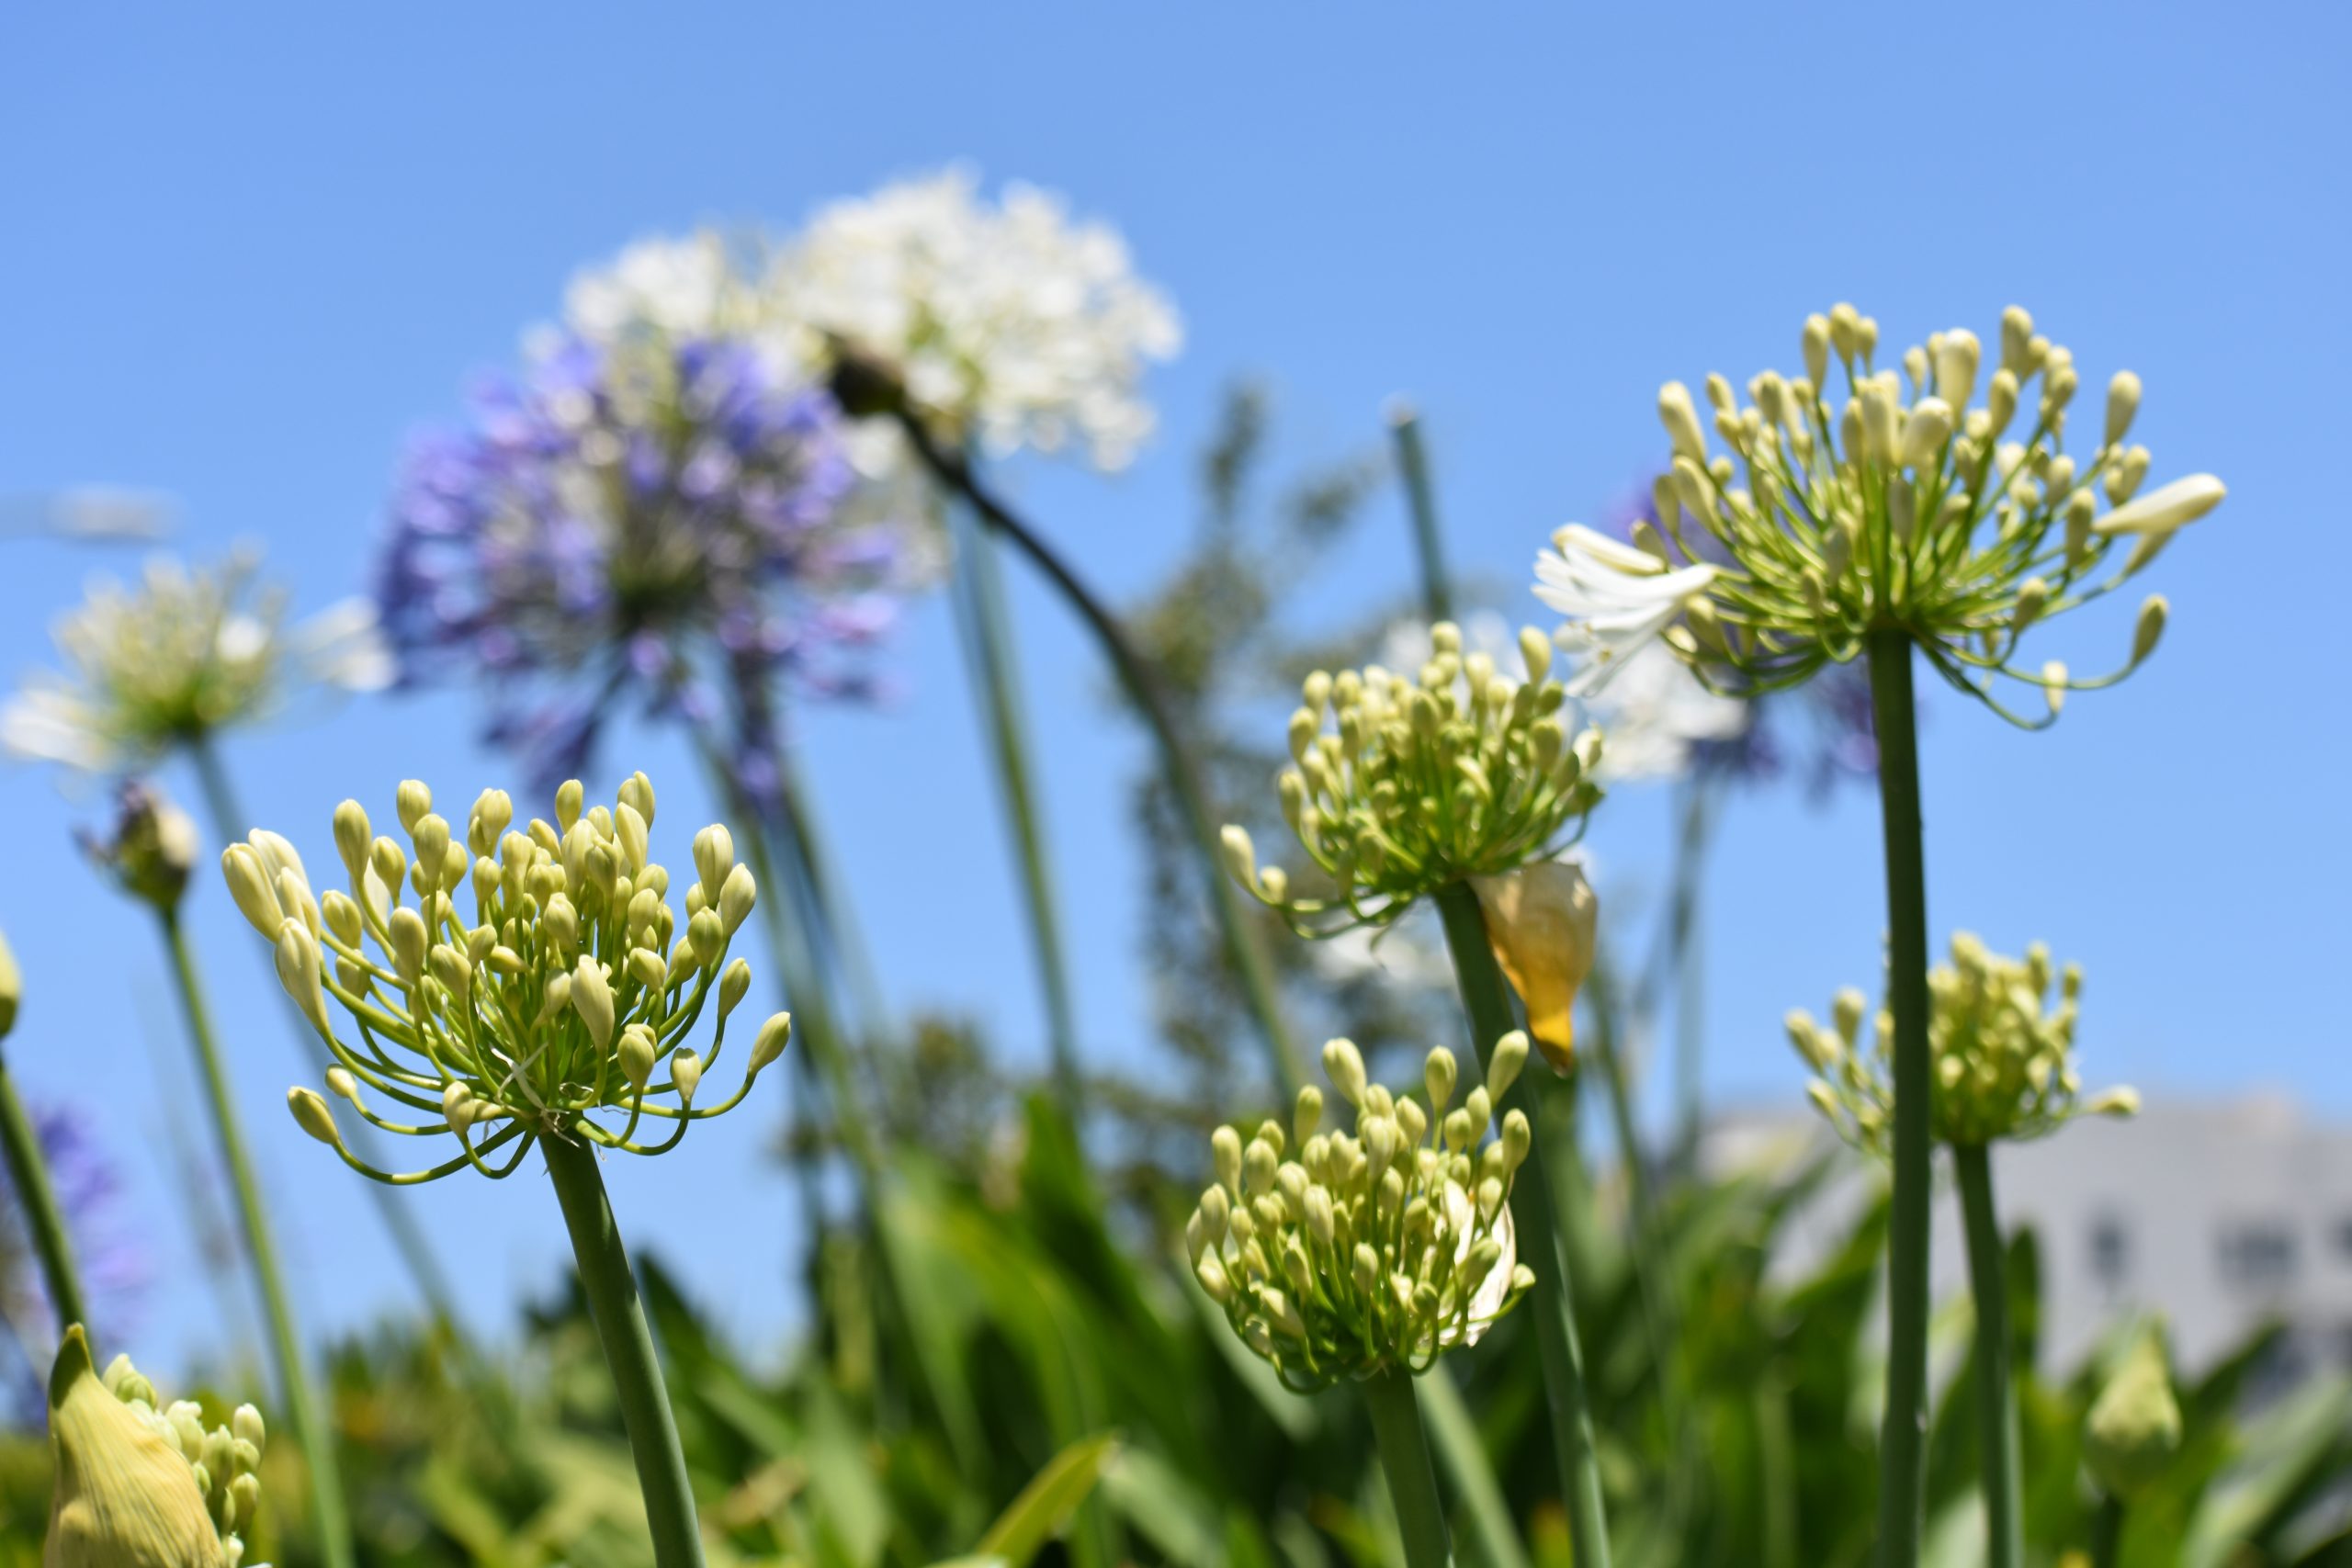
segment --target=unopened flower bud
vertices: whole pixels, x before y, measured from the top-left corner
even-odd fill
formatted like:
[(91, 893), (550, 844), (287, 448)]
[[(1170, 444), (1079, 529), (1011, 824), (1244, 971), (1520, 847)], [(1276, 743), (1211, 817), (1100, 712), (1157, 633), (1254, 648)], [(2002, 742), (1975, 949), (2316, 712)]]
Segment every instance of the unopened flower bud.
[(2172, 533), (2215, 509), (2226, 496), (2226, 487), (2212, 474), (2198, 474), (2178, 479), (2114, 508), (2093, 525), (2098, 534), (2109, 536), (2127, 534), (2159, 537)]
[(417, 823), (431, 810), (432, 794), (428, 786), (421, 781), (412, 779), (401, 782), (396, 790), (396, 814), (403, 831), (413, 834)]
[(721, 886), (718, 908), (724, 933), (730, 938), (741, 925), (753, 907), (756, 890), (753, 877), (749, 866), (738, 864), (729, 872)]
[(603, 967), (593, 957), (582, 955), (573, 972), (570, 1001), (583, 1021), (594, 1044), (600, 1051), (610, 1046), (616, 1023), (614, 998)]
[(750, 1058), (749, 1074), (755, 1075), (781, 1056), (789, 1040), (791, 1028), (790, 1014), (779, 1012), (770, 1016), (763, 1023), (755, 1038)]
[(2141, 400), (2143, 384), (2137, 375), (2127, 370), (2117, 372), (2110, 381), (2107, 403), (2104, 445), (2114, 447), (2129, 431)]
[(2153, 1330), (2143, 1330), (2127, 1351), (2089, 1412), (2084, 1433), (2084, 1456), (2092, 1475), (2110, 1495), (2127, 1500), (2146, 1493), (2163, 1477), (2182, 1442), (2182, 1412), (2171, 1386), (2161, 1343)]
[(2168, 601), (2162, 595), (2150, 595), (2143, 604), (2135, 624), (2131, 661), (2135, 666), (2145, 660), (2154, 650), (2165, 627), (2168, 615)]
[(735, 863), (734, 848), (730, 831), (724, 825), (713, 824), (697, 832), (693, 842), (693, 854), (705, 900), (712, 904), (718, 900), (728, 874)]
[(280, 905), (269, 873), (258, 852), (248, 844), (239, 843), (226, 848), (221, 856), (222, 874), (237, 908), (262, 935), (274, 941), (288, 912)]
[(1362, 1105), (1366, 1087), (1366, 1070), (1360, 1052), (1351, 1041), (1338, 1037), (1327, 1043), (1322, 1051), (1322, 1064), (1327, 1076), (1341, 1097), (1351, 1104)]
[(332, 1113), (323, 1098), (306, 1087), (296, 1086), (288, 1091), (288, 1105), (295, 1120), (304, 1132), (323, 1144), (340, 1148), (341, 1141)]
[(333, 1035), (325, 1006), (320, 951), (315, 939), (300, 921), (288, 918), (280, 926), (276, 945), (276, 967), (283, 987), (294, 998), (306, 1020), (325, 1037)]
[(648, 1084), (656, 1061), (656, 1043), (650, 1032), (642, 1025), (632, 1023), (623, 1030), (616, 1055), (617, 1066), (632, 1089), (641, 1094)]
[(728, 965), (720, 976), (718, 991), (718, 1015), (722, 1021), (740, 1004), (748, 990), (752, 978), (750, 965), (746, 960), (738, 958)]
[(659, 952), (641, 947), (630, 950), (627, 961), (628, 972), (643, 987), (650, 990), (665, 989), (668, 965)]
[(695, 914), (688, 923), (687, 938), (700, 964), (707, 967), (716, 963), (726, 950), (728, 932), (722, 918), (713, 910), (707, 908)]

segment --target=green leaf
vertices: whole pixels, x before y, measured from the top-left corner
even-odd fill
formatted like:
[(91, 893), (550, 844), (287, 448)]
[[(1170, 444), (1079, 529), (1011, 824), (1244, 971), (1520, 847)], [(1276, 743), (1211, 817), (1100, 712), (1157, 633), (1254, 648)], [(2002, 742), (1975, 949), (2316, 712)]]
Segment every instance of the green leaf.
[(1063, 1529), (1091, 1493), (1119, 1447), (1115, 1435), (1104, 1434), (1079, 1440), (1055, 1456), (1002, 1513), (981, 1540), (976, 1555), (1001, 1559), (1011, 1568), (1023, 1568), (1045, 1542)]

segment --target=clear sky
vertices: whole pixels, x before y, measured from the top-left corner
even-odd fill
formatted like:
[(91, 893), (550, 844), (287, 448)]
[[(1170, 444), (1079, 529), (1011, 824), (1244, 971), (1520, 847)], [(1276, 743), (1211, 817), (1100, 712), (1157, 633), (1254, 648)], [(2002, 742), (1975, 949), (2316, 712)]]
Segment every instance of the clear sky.
[[(2026, 303), (2098, 388), (2117, 367), (2139, 371), (2156, 476), (2217, 471), (2233, 493), (2151, 573), (2176, 613), (2154, 663), (2117, 693), (2078, 696), (2053, 732), (2025, 737), (1949, 695), (1933, 697), (1925, 739), (1932, 919), (2014, 949), (2038, 935), (2086, 964), (2086, 1073), (2176, 1094), (2282, 1089), (2331, 1117), (2352, 1111), (2344, 1003), (2346, 705), (2334, 635), (2352, 551), (2329, 464), (2345, 451), (2352, 17), (2335, 6), (1630, 7), (424, 6), (366, 14), (310, 6), (15, 7), (0, 27), (0, 493), (96, 479), (175, 492), (190, 548), (254, 537), (311, 605), (360, 586), (400, 443), (555, 307), (565, 276), (637, 235), (712, 219), (793, 224), (819, 201), (955, 159), (1055, 187), (1118, 225), (1187, 318), (1186, 354), (1153, 380), (1164, 433), (1136, 470), (1111, 481), (1022, 464), (1010, 480), (1083, 570), (1115, 592), (1148, 584), (1190, 526), (1190, 463), (1223, 382), (1250, 370), (1275, 377), (1294, 456), (1334, 455), (1376, 438), (1382, 400), (1405, 390), (1427, 409), (1455, 558), (1514, 582), (1551, 528), (1591, 512), (1658, 457), (1657, 382), (1793, 365), (1801, 317), (1850, 298), (1903, 344)], [(1012, 1052), (1042, 1054), (1012, 885), (944, 604), (925, 604), (899, 643), (901, 702), (810, 724), (806, 754), (895, 1002), (971, 1011)], [(37, 1094), (99, 1107), (159, 1258), (142, 1352), (167, 1365), (220, 1336), (170, 1190), (168, 1123), (204, 1138), (151, 932), (79, 863), (69, 832), (104, 806), (27, 768), (0, 772), (10, 857), (0, 908), (30, 990), (10, 1061)], [(1823, 810), (1789, 786), (1738, 800), (1710, 886), (1710, 1089), (1725, 1099), (1794, 1101), (1801, 1078), (1777, 1020), (1876, 971), (1881, 917), (1875, 806), (1853, 790)], [(1139, 752), (1100, 706), (1101, 670), (1057, 604), (1023, 583), (1018, 601), (1089, 1050), (1108, 1060), (1148, 1049), (1123, 783)], [(347, 1178), (282, 1112), (294, 1057), (253, 941), (208, 874), (193, 917), (312, 1324), (352, 1327), (401, 1298), (396, 1274)], [(612, 1182), (626, 1231), (673, 1258), (727, 1321), (758, 1334), (789, 1318), (787, 1202), (763, 1160), (769, 1121), (739, 1114)], [(230, 760), (256, 814), (322, 855), (332, 805), (350, 793), (387, 816), (393, 781), (416, 773), (458, 800), (514, 772), (473, 745), (478, 709), (459, 695), (377, 703), (235, 741)], [(554, 1278), (563, 1246), (551, 1193), (521, 1179), (492, 1190), (454, 1179), (418, 1195), (483, 1326)], [(98, 562), (86, 548), (0, 541), (0, 675), (43, 661), (48, 622)], [(1631, 902), (1664, 863), (1665, 803), (1632, 791), (1606, 807), (1592, 841)], [(1410, 569), (1393, 499), (1316, 598), (1335, 610), (1403, 593)], [(634, 751), (664, 786), (659, 846), (678, 859), (701, 809), (681, 750), (657, 736)], [(2129, 608), (2063, 623), (2045, 646), (2088, 671), (2124, 650)]]

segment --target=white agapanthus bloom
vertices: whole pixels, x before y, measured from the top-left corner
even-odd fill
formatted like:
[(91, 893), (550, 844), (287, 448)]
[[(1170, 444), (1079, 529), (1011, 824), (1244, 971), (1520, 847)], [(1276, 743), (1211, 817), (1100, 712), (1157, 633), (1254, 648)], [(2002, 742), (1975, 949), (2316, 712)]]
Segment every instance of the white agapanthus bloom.
[(631, 243), (605, 265), (577, 272), (565, 292), (565, 325), (592, 343), (607, 345), (650, 329), (674, 338), (747, 336), (769, 339), (781, 355), (797, 349), (767, 308), (759, 281), (761, 246), (754, 241), (736, 245), (716, 229), (705, 228), (682, 236), (649, 236)]
[(1607, 683), (1586, 698), (1587, 713), (1606, 737), (1598, 769), (1604, 781), (1614, 784), (1675, 778), (1690, 771), (1699, 744), (1737, 739), (1753, 720), (1749, 703), (1708, 691), (1663, 642), (1650, 641), (1623, 655)]
[(132, 589), (99, 578), (83, 604), (61, 619), (53, 635), (67, 669), (36, 673), (0, 711), (0, 747), (19, 758), (54, 761), (83, 772), (110, 773), (138, 769), (219, 730), (267, 716), (303, 691), (379, 691), (392, 682), (397, 670), (368, 600), (345, 599), (297, 624), (286, 624), (283, 591), (255, 582), (255, 559), (243, 552), (209, 570), (159, 557)]
[(1156, 422), (1138, 388), (1148, 362), (1170, 358), (1182, 344), (1180, 320), (1165, 295), (1136, 276), (1123, 238), (1106, 223), (1073, 221), (1062, 198), (1024, 185), (1008, 185), (997, 204), (983, 199), (971, 171), (960, 167), (887, 186), (871, 196), (825, 207), (778, 258), (771, 281), (775, 309), (813, 333), (839, 338), (896, 368), (916, 405), (996, 456), (1025, 447), (1050, 453), (1075, 446), (1104, 470), (1125, 467)]
[(1569, 525), (1553, 535), (1553, 548), (1540, 553), (1536, 562), (1536, 597), (1567, 619), (1558, 639), (1580, 662), (1568, 685), (1571, 695), (1586, 696), (1606, 685), (1636, 649), (1651, 642), (1711, 583), (1720, 569), (1703, 562), (1674, 570), (1655, 556), (1581, 525)]

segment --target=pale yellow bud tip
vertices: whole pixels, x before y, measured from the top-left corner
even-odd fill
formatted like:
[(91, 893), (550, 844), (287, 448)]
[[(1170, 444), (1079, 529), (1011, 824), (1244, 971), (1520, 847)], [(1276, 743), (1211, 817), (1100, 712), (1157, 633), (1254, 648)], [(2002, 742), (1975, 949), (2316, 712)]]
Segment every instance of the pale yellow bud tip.
[(332, 1147), (341, 1148), (341, 1139), (330, 1109), (322, 1097), (309, 1088), (298, 1086), (288, 1090), (288, 1106), (297, 1122), (309, 1135)]

